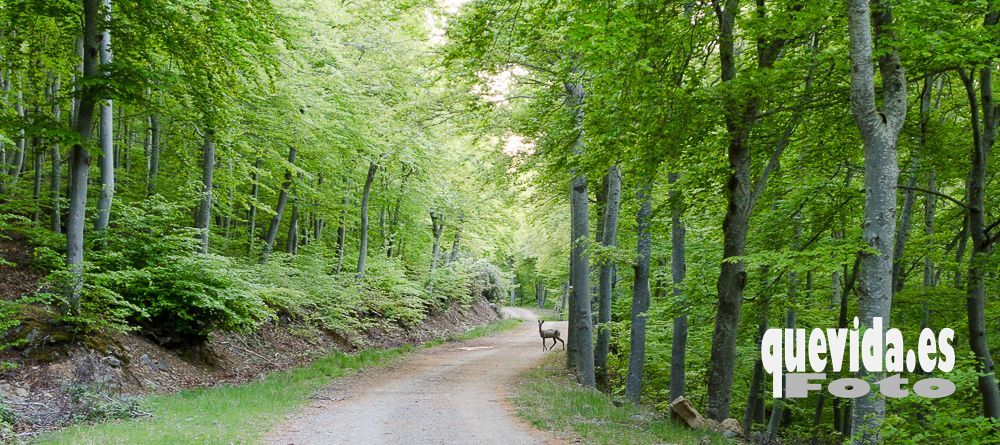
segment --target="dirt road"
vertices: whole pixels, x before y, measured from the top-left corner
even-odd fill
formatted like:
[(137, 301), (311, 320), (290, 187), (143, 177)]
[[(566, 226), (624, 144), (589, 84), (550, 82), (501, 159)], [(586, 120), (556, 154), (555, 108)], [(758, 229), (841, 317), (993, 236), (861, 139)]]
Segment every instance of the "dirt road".
[[(415, 352), (390, 368), (371, 370), (340, 380), (319, 394), (316, 401), (290, 418), (265, 438), (265, 443), (282, 445), (327, 444), (510, 444), (561, 444), (518, 420), (505, 404), (506, 389), (510, 379), (549, 353), (562, 353), (560, 345), (555, 352), (543, 352), (536, 322), (531, 321), (514, 330), (494, 336), (444, 345)], [(504, 310), (511, 316), (535, 321), (535, 314), (528, 310), (513, 308)], [(566, 323), (547, 322), (544, 327), (559, 329), (566, 337)]]

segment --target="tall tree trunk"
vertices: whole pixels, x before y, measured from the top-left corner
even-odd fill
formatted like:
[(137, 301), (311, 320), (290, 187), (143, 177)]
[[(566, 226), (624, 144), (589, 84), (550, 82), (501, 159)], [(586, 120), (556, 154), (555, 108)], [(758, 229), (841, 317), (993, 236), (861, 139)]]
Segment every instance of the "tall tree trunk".
[(452, 263), (458, 260), (460, 253), (461, 241), (464, 228), (465, 218), (464, 213), (460, 213), (459, 217), (454, 240), (450, 256), (447, 263)]
[[(614, 262), (610, 260), (604, 260), (600, 263), (599, 286), (599, 308), (597, 342), (595, 353), (595, 376), (598, 387), (605, 391), (610, 391), (609, 387), (607, 366), (610, 343), (610, 331), (609, 326), (611, 319), (612, 285)], [(611, 248), (617, 246), (617, 229), (621, 197), (621, 176), (617, 166), (612, 166), (606, 176), (607, 189), (605, 202), (601, 244), (606, 248)]]
[(638, 403), (641, 397), (645, 355), (646, 319), (650, 301), (649, 267), (650, 263), (651, 237), (650, 230), (652, 211), (652, 172), (648, 172), (641, 180), (645, 182), (640, 185), (636, 195), (640, 206), (636, 215), (637, 227), (637, 246), (636, 251), (637, 257), (634, 274), (630, 340), (629, 364), (626, 381), (626, 396), (634, 403)]
[[(934, 222), (936, 207), (936, 174), (933, 166), (928, 174), (927, 185), (928, 192), (924, 199), (924, 232), (926, 239), (925, 252), (930, 253), (933, 248)], [(929, 75), (925, 78), (920, 100), (920, 109), (919, 128), (920, 133), (919, 142), (921, 150), (929, 150), (928, 141), (931, 101), (931, 92), (934, 82), (934, 77)], [(931, 255), (924, 254), (922, 288), (922, 315), (921, 330), (929, 327), (929, 310), (928, 293), (936, 284), (934, 263)], [(932, 370), (921, 370), (928, 373)]]
[[(571, 233), (572, 247), (570, 255), (571, 263), (572, 294), (570, 326), (569, 354), (575, 356), (579, 382), (585, 387), (596, 388), (594, 365), (590, 290), (589, 277), (589, 257), (586, 247), (589, 238), (589, 221), (587, 179), (583, 173), (574, 171), (571, 186), (570, 200), (571, 214)], [(574, 155), (582, 155), (585, 149), (583, 129), (583, 116), (584, 89), (581, 83), (565, 84), (567, 95), (567, 107), (572, 114), (578, 131), (574, 148)], [(574, 67), (573, 72), (579, 71)]]
[(12, 193), (16, 192), (16, 185), (22, 173), (26, 149), (26, 134), (23, 123), (27, 117), (27, 113), (23, 103), (23, 93), (19, 90), (16, 96), (15, 109), (17, 117), (21, 120), (21, 127), (18, 133), (18, 138), (12, 160), (13, 162), (9, 167), (7, 174), (10, 176), (10, 188)]
[(290, 218), (288, 232), (286, 240), (286, 253), (291, 254), (296, 254), (299, 240), (298, 236), (299, 232), (299, 215), (298, 196), (292, 198), (292, 213)]
[[(680, 194), (675, 188), (679, 177), (679, 173), (669, 173), (668, 179), (671, 185), (670, 195), (672, 211), (671, 218), (671, 268), (674, 298), (677, 303), (684, 301), (683, 282), (686, 277), (686, 232), (683, 220), (683, 207)], [(671, 401), (685, 394), (686, 388), (686, 347), (688, 324), (686, 311), (682, 313), (673, 319), (673, 330), (671, 352), (671, 366), (669, 396)]]
[[(987, 230), (985, 198), (990, 152), (996, 136), (997, 112), (993, 97), (992, 78), (992, 68), (988, 66), (980, 70), (979, 83), (982, 111), (982, 128), (981, 132), (972, 70), (966, 75), (963, 69), (959, 71), (968, 94), (974, 142), (972, 152), (967, 194), (969, 201), (967, 210), (972, 246), (971, 257), (968, 268), (966, 285), (969, 344), (977, 360), (976, 367), (979, 373), (978, 386), (983, 398), (983, 416), (990, 418), (1000, 418), (1000, 392), (995, 379), (994, 363), (989, 348), (985, 310), (986, 273), (994, 245), (1000, 236), (991, 237)], [(999, 11), (992, 11), (987, 17), (985, 25), (991, 27), (996, 25)]]
[(346, 223), (347, 207), (350, 201), (345, 191), (345, 195), (342, 199), (342, 208), (337, 233), (338, 233), (337, 242), (337, 262), (336, 273), (341, 274), (342, 270), (345, 249), (346, 239)]
[(367, 256), (368, 238), (368, 228), (369, 224), (368, 211), (371, 188), (378, 169), (378, 164), (371, 160), (369, 167), (363, 191), (361, 206), (360, 248), (356, 272), (356, 277), (359, 279), (364, 278), (364, 274)]
[(916, 193), (915, 188), (917, 184), (919, 157), (919, 153), (915, 150), (912, 151), (909, 169), (909, 178), (907, 183), (907, 187), (904, 191), (904, 199), (899, 219), (894, 248), (892, 275), (893, 291), (895, 293), (901, 291), (904, 286), (905, 277), (903, 273), (903, 256), (908, 236), (912, 223), (912, 215), (914, 206), (916, 199)]
[[(42, 150), (42, 142), (41, 137), (37, 136), (32, 138), (33, 168), (33, 191), (34, 207), (33, 222), (38, 223), (41, 217), (42, 178), (42, 170), (44, 163), (44, 153)], [(40, 115), (40, 109), (36, 108), (35, 113), (36, 116)]]
[(262, 158), (258, 157), (255, 160), (251, 176), (251, 198), (249, 203), (248, 216), (248, 254), (253, 255), (256, 228), (257, 206), (259, 195), (259, 174), (262, 164)]
[(147, 195), (152, 195), (156, 193), (156, 186), (159, 168), (161, 149), (161, 131), (160, 118), (158, 113), (154, 112), (149, 115), (149, 163), (147, 175)]
[(440, 252), (441, 237), (443, 233), (444, 225), (443, 214), (439, 211), (432, 211), (430, 213), (432, 224), (432, 236), (433, 236), (431, 265), (430, 272), (432, 276), (437, 268), (438, 259), (441, 255)]
[[(785, 325), (786, 332), (792, 332), (792, 340), (794, 345), (796, 322), (796, 312), (795, 308), (799, 281), (797, 272), (792, 271), (788, 273), (789, 280), (788, 295), (789, 299), (788, 306), (786, 310)], [(784, 406), (788, 401), (782, 392), (782, 398), (774, 400), (774, 402), (765, 437), (769, 443), (777, 440), (781, 422), (784, 412)], [(783, 388), (787, 385), (782, 384)]]
[(508, 260), (511, 277), (510, 281), (509, 298), (509, 304), (513, 307), (516, 303), (516, 288), (517, 282), (516, 277), (515, 262), (513, 257), (509, 257)]
[[(62, 162), (60, 144), (56, 141), (51, 144), (51, 152), (50, 197), (52, 204), (50, 219), (50, 229), (57, 233), (62, 233), (61, 208), (61, 168)], [(61, 119), (61, 112), (59, 95), (61, 86), (59, 76), (54, 76), (52, 81), (50, 93), (50, 99), (52, 102), (52, 112), (54, 121), (59, 122)]]
[(208, 253), (211, 222), (211, 216), (213, 197), (213, 181), (216, 159), (215, 147), (213, 139), (213, 129), (209, 128), (204, 131), (204, 138), (202, 150), (202, 199), (194, 226), (198, 229), (201, 243), (200, 251), (203, 253)]
[[(74, 145), (71, 152), (70, 205), (67, 221), (67, 264), (74, 278), (67, 289), (67, 299), (70, 314), (77, 314), (79, 310), (79, 303), (84, 280), (83, 271), (84, 247), (84, 231), (89, 169), (91, 159), (88, 151), (84, 145), (90, 139), (93, 122), (93, 114), (96, 101), (94, 86), (85, 84), (80, 87), (79, 104), (77, 108), (77, 117), (74, 127), (80, 138)], [(99, 19), (99, 0), (83, 0), (83, 78), (89, 80), (96, 79), (99, 75), (98, 59), (99, 53), (98, 27)]]
[[(102, 232), (108, 227), (115, 185), (115, 160), (113, 138), (113, 104), (111, 98), (105, 98), (100, 105), (100, 125), (99, 142), (101, 153), (99, 158), (101, 187), (99, 195), (95, 228), (96, 232)], [(110, 36), (110, 32), (106, 25), (110, 22), (110, 11), (111, 5), (110, 0), (102, 0), (104, 17), (106, 24), (101, 34), (99, 56), (102, 67), (111, 63), (112, 59)], [(207, 252), (207, 237), (203, 236), (203, 251)], [(110, 74), (105, 70), (103, 74), (106, 78)]]
[[(881, 73), (883, 96), (882, 110), (877, 109), (873, 71), (873, 32), (880, 42), (891, 40), (892, 17), (887, 3), (880, 0), (874, 4), (874, 14), (870, 11), (868, 0), (848, 0), (848, 11), (850, 43), (851, 75), (851, 99), (852, 111), (863, 141), (865, 157), (865, 199), (862, 235), (870, 250), (862, 252), (858, 291), (859, 297), (858, 310), (862, 325), (871, 329), (873, 317), (882, 317), (884, 330), (888, 328), (892, 297), (892, 271), (895, 229), (896, 187), (898, 176), (896, 145), (907, 111), (906, 80), (900, 60), (894, 49), (879, 51), (878, 64)], [(875, 444), (881, 441), (880, 432), (885, 413), (885, 400), (871, 393), (854, 400), (852, 418), (853, 444)], [(858, 374), (861, 379), (868, 374), (863, 368)]]
[[(723, 260), (717, 284), (718, 299), (716, 321), (713, 335), (709, 375), (707, 417), (720, 421), (729, 417), (732, 392), (733, 371), (735, 363), (736, 340), (743, 289), (746, 283), (745, 267), (742, 260), (731, 260), (743, 257), (750, 213), (751, 186), (750, 181), (750, 153), (746, 143), (749, 132), (748, 123), (755, 113), (751, 104), (744, 112), (744, 116), (736, 116), (727, 112), (726, 123), (729, 134), (728, 156), (730, 176), (727, 182), (727, 196), (729, 202), (723, 226)], [(720, 55), (724, 82), (733, 81), (735, 74), (733, 23), (738, 1), (727, 1), (727, 8), (719, 14), (720, 40)]]
[[(758, 353), (748, 392), (748, 401), (744, 415), (743, 427), (745, 436), (749, 437), (758, 411), (763, 411), (758, 407), (763, 407), (764, 401), (765, 386), (763, 380), (764, 371), (762, 359)], [(761, 305), (756, 342), (758, 352), (762, 343), (763, 337), (769, 327), (770, 309), (770, 296), (761, 295)], [(762, 278), (766, 284), (769, 269), (765, 266), (762, 274)]]
[[(0, 89), (2, 89), (2, 93), (0, 93), (0, 97), (2, 97), (2, 106), (8, 106), (11, 86), (10, 82), (11, 73), (0, 70)], [(0, 176), (6, 173), (8, 166), (8, 157), (6, 144), (2, 141), (0, 141)], [(6, 190), (6, 177), (0, 177), (0, 193), (4, 193)]]
[(272, 216), (265, 238), (265, 244), (261, 262), (266, 264), (273, 249), (274, 244), (284, 211), (287, 204), (289, 190), (292, 184), (293, 173), (292, 168), (294, 168), (297, 151), (295, 147), (289, 147), (288, 163), (289, 165), (285, 172), (284, 179), (279, 195), (277, 205), (275, 209), (275, 215)]

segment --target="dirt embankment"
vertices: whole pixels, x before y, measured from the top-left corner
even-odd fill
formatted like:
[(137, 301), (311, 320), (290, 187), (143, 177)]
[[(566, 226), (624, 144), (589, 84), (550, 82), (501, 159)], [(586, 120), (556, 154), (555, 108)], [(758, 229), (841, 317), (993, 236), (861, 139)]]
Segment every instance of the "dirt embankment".
[[(14, 418), (15, 430), (22, 433), (49, 429), (63, 425), (93, 407), (87, 405), (124, 396), (169, 392), (194, 387), (243, 382), (259, 378), (269, 372), (304, 365), (320, 355), (336, 351), (349, 352), (370, 347), (388, 347), (416, 343), (465, 331), (474, 326), (494, 321), (499, 317), (485, 300), (479, 299), (465, 307), (453, 306), (446, 310), (431, 314), (418, 326), (407, 328), (381, 323), (359, 335), (347, 337), (299, 323), (267, 323), (255, 332), (248, 334), (214, 333), (205, 344), (180, 350), (166, 349), (137, 333), (72, 338), (59, 333), (58, 327), (41, 322), (23, 323), (16, 334), (28, 340), (27, 344), (0, 352), (0, 363), (14, 363), (13, 369), (0, 369), (0, 405), (6, 405), (5, 418)], [(36, 291), (41, 275), (34, 273), (15, 280), (6, 274), (0, 282), (17, 283), (3, 289), (2, 296), (8, 299)]]

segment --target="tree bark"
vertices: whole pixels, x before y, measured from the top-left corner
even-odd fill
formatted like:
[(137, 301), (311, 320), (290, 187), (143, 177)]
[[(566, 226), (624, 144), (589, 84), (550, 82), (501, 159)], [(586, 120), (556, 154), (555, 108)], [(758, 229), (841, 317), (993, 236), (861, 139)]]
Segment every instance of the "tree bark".
[(289, 165), (285, 172), (284, 181), (280, 190), (277, 205), (275, 209), (275, 215), (272, 216), (265, 238), (265, 244), (261, 262), (266, 264), (273, 249), (274, 244), (284, 211), (287, 204), (289, 190), (292, 184), (293, 173), (292, 168), (295, 164), (297, 152), (296, 147), (289, 147), (288, 161)]
[(440, 243), (444, 227), (444, 217), (441, 211), (431, 211), (430, 215), (432, 223), (432, 235), (433, 237), (431, 265), (430, 272), (432, 276), (437, 268), (437, 263), (440, 256)]
[(346, 239), (346, 223), (347, 207), (349, 203), (349, 198), (346, 194), (342, 199), (342, 208), (337, 233), (338, 234), (337, 241), (337, 266), (335, 272), (339, 275), (342, 271)]
[(465, 218), (464, 213), (459, 215), (459, 222), (457, 227), (455, 236), (450, 256), (447, 263), (452, 263), (458, 260), (460, 253), (461, 241), (464, 228)]
[[(868, 0), (848, 0), (848, 9), (851, 65), (851, 98), (852, 112), (863, 141), (865, 157), (865, 198), (862, 236), (870, 250), (862, 252), (858, 291), (859, 297), (858, 310), (862, 325), (870, 329), (874, 317), (882, 317), (884, 330), (888, 328), (892, 297), (892, 269), (894, 249), (897, 171), (896, 145), (907, 112), (906, 81), (902, 66), (895, 50), (881, 51), (878, 62), (882, 80), (883, 100), (881, 112), (877, 107), (875, 97), (872, 26), (874, 21), (874, 35), (882, 40), (891, 36), (892, 15), (886, 2), (875, 3), (874, 15), (870, 10)], [(880, 432), (885, 413), (885, 400), (871, 393), (854, 400), (852, 418), (853, 444), (875, 444), (881, 442)], [(867, 373), (863, 368), (857, 375), (863, 379)]]
[(299, 213), (298, 198), (293, 196), (292, 201), (292, 213), (290, 218), (288, 232), (286, 240), (286, 253), (291, 254), (297, 254), (297, 252), (299, 241)]
[(259, 174), (262, 164), (262, 159), (258, 156), (255, 160), (253, 169), (251, 175), (251, 198), (249, 204), (248, 214), (247, 218), (248, 222), (248, 254), (252, 256), (255, 242), (256, 223), (257, 211), (257, 204), (259, 196)]
[[(83, 144), (90, 139), (96, 95), (93, 85), (84, 84), (80, 89), (79, 102), (77, 109), (77, 117), (74, 127), (80, 138), (74, 145), (71, 152), (70, 205), (67, 221), (67, 264), (73, 277), (67, 291), (67, 300), (70, 313), (76, 315), (79, 311), (79, 303), (84, 281), (83, 270), (84, 248), (84, 231), (89, 169), (91, 158)], [(98, 65), (99, 57), (98, 24), (99, 0), (83, 0), (83, 78), (90, 80), (99, 77)]]
[[(612, 289), (613, 270), (615, 265), (612, 260), (605, 260), (600, 263), (599, 286), (599, 309), (597, 333), (597, 344), (595, 352), (595, 376), (598, 387), (605, 391), (609, 391), (607, 364), (610, 344), (610, 331), (609, 326), (611, 319)], [(601, 243), (606, 248), (614, 248), (617, 244), (618, 221), (621, 197), (621, 176), (617, 166), (612, 166), (605, 177), (607, 185)]]
[(152, 195), (156, 193), (156, 186), (159, 167), (161, 150), (160, 146), (161, 140), (161, 132), (160, 119), (158, 113), (154, 112), (149, 115), (150, 139), (149, 165), (147, 175), (147, 195)]
[(626, 381), (626, 394), (629, 400), (637, 404), (641, 397), (645, 355), (646, 320), (650, 301), (649, 269), (650, 263), (651, 239), (650, 228), (651, 222), (652, 180), (650, 172), (643, 180), (637, 193), (637, 200), (640, 206), (636, 215), (637, 227), (637, 257), (634, 274), (630, 340), (629, 365)]
[[(111, 98), (105, 98), (100, 106), (100, 125), (99, 142), (101, 154), (99, 158), (100, 166), (100, 178), (101, 186), (97, 209), (97, 218), (95, 222), (95, 231), (102, 232), (108, 227), (115, 186), (115, 159), (113, 139), (113, 104)], [(110, 20), (111, 0), (102, 0), (105, 26), (101, 34), (100, 51), (99, 50), (100, 63), (103, 67), (111, 63), (112, 59), (110, 32), (107, 27)], [(207, 237), (203, 237), (203, 251), (207, 251)], [(106, 78), (110, 74), (104, 70), (103, 74)]]
[[(793, 271), (788, 273), (789, 285), (788, 292), (789, 302), (789, 306), (786, 310), (785, 325), (786, 332), (791, 329), (793, 342), (794, 338), (796, 325), (796, 312), (795, 307), (799, 282), (798, 277), (798, 273)], [(769, 443), (777, 440), (784, 409), (787, 400), (782, 392), (782, 398), (774, 400), (766, 434), (766, 438)]]
[[(57, 233), (62, 233), (61, 208), (61, 169), (62, 162), (60, 145), (58, 141), (54, 141), (51, 145), (51, 152), (50, 197), (51, 200), (50, 229)], [(61, 85), (59, 76), (55, 76), (51, 85), (50, 96), (52, 103), (52, 109), (53, 119), (58, 123), (61, 119), (61, 110), (59, 98)]]
[[(736, 341), (742, 295), (746, 282), (746, 273), (743, 261), (731, 259), (744, 256), (746, 236), (749, 220), (751, 199), (750, 168), (750, 153), (746, 143), (749, 133), (749, 126), (755, 115), (755, 101), (750, 100), (741, 112), (727, 112), (725, 119), (729, 136), (728, 157), (730, 174), (727, 184), (728, 205), (723, 227), (723, 260), (717, 284), (718, 299), (716, 321), (713, 334), (708, 387), (707, 417), (719, 421), (729, 417), (732, 394), (732, 386), (736, 347)], [(723, 82), (729, 82), (736, 78), (736, 66), (733, 27), (739, 4), (739, 0), (727, 0), (724, 9), (716, 4), (716, 14), (719, 22), (720, 40), (719, 44), (720, 64)]]
[[(570, 329), (569, 355), (576, 357), (575, 363), (579, 382), (585, 387), (596, 388), (594, 365), (594, 358), (589, 277), (589, 256), (585, 245), (589, 240), (588, 192), (586, 175), (574, 170), (570, 194), (572, 248), (570, 256), (572, 285)], [(572, 114), (578, 131), (574, 148), (574, 155), (582, 155), (585, 149), (583, 129), (583, 113), (584, 89), (581, 83), (567, 83), (565, 87), (567, 94), (567, 107)], [(579, 71), (574, 67), (573, 72)]]
[[(684, 299), (683, 284), (686, 277), (686, 232), (683, 220), (683, 207), (680, 194), (675, 188), (676, 184), (679, 179), (679, 173), (670, 173), (667, 180), (671, 183), (670, 197), (672, 201), (671, 230), (671, 268), (674, 298), (682, 308)], [(682, 313), (673, 319), (673, 330), (671, 352), (671, 366), (669, 395), (671, 402), (686, 393), (686, 347), (688, 324), (686, 311)]]
[(368, 228), (369, 224), (368, 211), (371, 188), (378, 169), (378, 164), (371, 160), (369, 167), (363, 191), (361, 206), (360, 246), (356, 274), (356, 278), (360, 279), (364, 277), (367, 256), (368, 238)]
[[(40, 221), (41, 213), (42, 179), (42, 170), (44, 162), (44, 153), (42, 150), (42, 141), (40, 136), (32, 137), (33, 169), (33, 193), (34, 207), (33, 222), (37, 223)], [(36, 116), (40, 115), (40, 109), (36, 107), (35, 112)]]
[[(765, 387), (763, 380), (764, 373), (762, 359), (758, 353), (748, 392), (748, 402), (745, 411), (743, 425), (744, 433), (748, 438), (750, 436), (759, 406), (763, 408)], [(770, 307), (770, 297), (761, 295), (761, 310), (758, 326), (758, 331), (756, 339), (757, 350), (759, 351), (764, 335), (769, 327)], [(768, 274), (766, 266), (761, 278), (766, 282)]]
[(199, 233), (201, 244), (200, 251), (203, 253), (208, 253), (211, 222), (211, 216), (213, 197), (213, 181), (216, 159), (215, 147), (213, 139), (213, 129), (209, 128), (204, 131), (204, 138), (202, 150), (202, 198), (199, 210), (196, 217), (195, 226), (201, 232)]
[[(972, 244), (971, 257), (968, 268), (966, 289), (967, 297), (966, 306), (968, 321), (969, 345), (976, 358), (976, 368), (979, 373), (978, 386), (983, 398), (983, 416), (990, 418), (1000, 418), (1000, 389), (995, 382), (994, 365), (987, 339), (987, 327), (985, 309), (986, 272), (989, 267), (989, 258), (992, 253), (996, 238), (991, 239), (987, 231), (985, 197), (990, 153), (996, 136), (997, 110), (993, 99), (992, 68), (988, 66), (980, 69), (979, 86), (982, 109), (982, 131), (977, 108), (975, 88), (972, 72), (965, 74), (963, 69), (959, 71), (968, 94), (974, 142), (972, 150), (968, 187), (968, 226)], [(996, 26), (998, 11), (992, 11), (986, 20), (985, 26)]]
[(904, 199), (899, 219), (894, 248), (892, 275), (893, 292), (896, 293), (902, 290), (904, 286), (905, 278), (903, 271), (903, 256), (908, 236), (912, 223), (912, 215), (916, 197), (916, 191), (919, 160), (919, 154), (915, 149), (911, 154), (907, 187), (904, 191)]
[[(26, 133), (21, 122), (21, 127), (18, 133), (18, 138), (12, 160), (13, 162), (9, 167), (7, 174), (10, 178), (10, 187), (11, 193), (16, 192), (16, 186), (22, 172), (26, 149)], [(27, 115), (23, 102), (23, 93), (19, 90), (16, 95), (15, 110), (17, 116), (22, 122), (26, 119)]]

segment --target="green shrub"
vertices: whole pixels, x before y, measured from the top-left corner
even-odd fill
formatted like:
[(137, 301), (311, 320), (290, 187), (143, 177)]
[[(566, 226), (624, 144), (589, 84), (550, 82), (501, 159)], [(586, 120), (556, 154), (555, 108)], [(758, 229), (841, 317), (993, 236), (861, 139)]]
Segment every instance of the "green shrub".
[(251, 287), (245, 269), (226, 257), (198, 253), (194, 231), (177, 223), (182, 209), (155, 196), (140, 204), (142, 208), (125, 205), (118, 206), (117, 224), (109, 230), (105, 238), (96, 240), (99, 244), (90, 256), (88, 289), (83, 304), (89, 304), (96, 308), (119, 308), (117, 314), (142, 327), (150, 334), (167, 343), (201, 341), (213, 330), (238, 331), (250, 330), (272, 314)]
[(421, 283), (406, 276), (406, 269), (398, 258), (374, 257), (369, 262), (363, 285), (364, 296), (363, 303), (368, 314), (404, 326), (416, 325), (425, 318), (429, 304), (428, 295)]
[(363, 312), (363, 297), (360, 287), (355, 284), (353, 278), (346, 275), (339, 276), (330, 274), (331, 267), (326, 259), (317, 255), (302, 255), (294, 256), (276, 253), (267, 264), (253, 266), (254, 287), (253, 292), (279, 315), (284, 315), (296, 320), (305, 321), (320, 328), (343, 334), (353, 334), (363, 327), (358, 318)]

